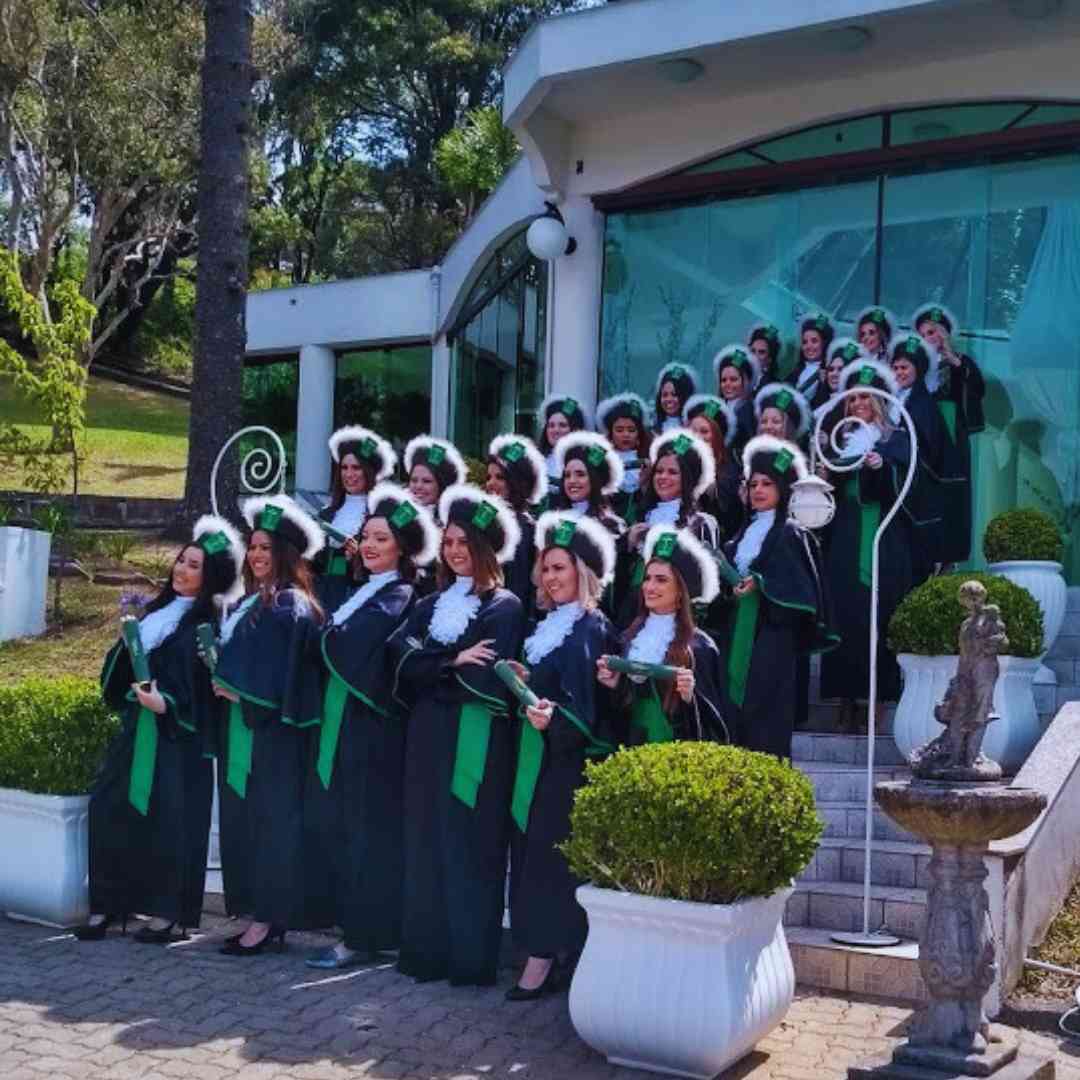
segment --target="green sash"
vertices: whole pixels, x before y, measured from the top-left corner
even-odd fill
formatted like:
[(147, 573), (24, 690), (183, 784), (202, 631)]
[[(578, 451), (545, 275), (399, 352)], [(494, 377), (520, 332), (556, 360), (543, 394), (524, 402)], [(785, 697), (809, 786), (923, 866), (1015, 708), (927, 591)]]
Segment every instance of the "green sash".
[(627, 528), (638, 522), (638, 500), (635, 496), (635, 494), (631, 494), (626, 507), (626, 515), (624, 519)]
[(253, 732), (244, 721), (242, 703), (238, 702), (230, 702), (229, 713), (228, 744), (228, 759), (226, 775), (226, 782), (240, 798), (246, 798), (246, 789), (252, 766)]
[(330, 556), (326, 575), (334, 577), (345, 576), (348, 569), (348, 563), (347, 556), (340, 554), (334, 554)]
[(939, 412), (945, 424), (952, 442), (956, 444), (957, 412), (956, 402), (947, 400), (938, 400), (937, 404)]
[(644, 731), (648, 743), (661, 743), (673, 741), (674, 731), (663, 709), (654, 684), (650, 681), (649, 687), (650, 691), (648, 696), (637, 699), (633, 707), (631, 721), (632, 725)]
[(343, 717), (345, 704), (348, 698), (348, 687), (335, 673), (331, 673), (325, 691), (317, 764), (317, 773), (324, 788), (328, 790), (330, 786)]
[(129, 779), (128, 801), (143, 816), (147, 815), (154, 779), (158, 734), (156, 717), (152, 711), (144, 707), (140, 707), (137, 719), (132, 761)]
[(862, 503), (859, 496), (859, 482), (857, 476), (853, 475), (848, 478), (848, 495), (859, 505), (859, 518), (858, 573), (860, 583), (869, 589), (872, 585), (873, 541), (881, 520), (881, 508), (878, 502)]
[(733, 625), (727, 666), (728, 690), (731, 700), (740, 708), (744, 702), (760, 602), (760, 585), (752, 591), (739, 596), (736, 601), (736, 611)]
[(475, 808), (478, 790), (484, 777), (491, 724), (491, 710), (487, 705), (471, 702), (462, 705), (459, 714), (459, 728), (451, 786), (451, 793), (468, 807)]
[(517, 763), (511, 806), (512, 817), (522, 834), (526, 831), (532, 803), (543, 760), (544, 750), (544, 737), (527, 719), (522, 722)]

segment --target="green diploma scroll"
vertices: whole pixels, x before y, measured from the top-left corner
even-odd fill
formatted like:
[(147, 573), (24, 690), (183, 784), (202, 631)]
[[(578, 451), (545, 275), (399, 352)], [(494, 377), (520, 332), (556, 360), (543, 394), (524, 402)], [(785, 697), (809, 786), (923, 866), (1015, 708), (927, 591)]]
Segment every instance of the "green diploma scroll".
[(639, 661), (632, 661), (624, 658), (613, 656), (606, 656), (607, 667), (612, 671), (639, 678), (648, 678), (656, 680), (671, 680), (675, 678), (678, 670), (675, 666), (660, 664), (652, 664)]
[(331, 539), (335, 541), (342, 546), (349, 540), (355, 538), (350, 535), (343, 532), (335, 528), (330, 524), (320, 521), (319, 524), (323, 532)]
[(743, 577), (732, 563), (720, 552), (713, 552), (721, 581), (732, 587), (737, 586), (743, 579)]
[(215, 669), (218, 658), (216, 636), (212, 627), (209, 623), (201, 623), (196, 626), (196, 637), (198, 645), (198, 650), (200, 657), (212, 673)]
[(151, 681), (151, 675), (147, 655), (141, 638), (138, 620), (133, 616), (124, 616), (121, 620), (121, 634), (130, 657), (132, 668), (136, 681), (148, 689)]
[(506, 660), (499, 660), (494, 665), (494, 672), (523, 705), (534, 708), (539, 704), (539, 699), (528, 687), (524, 680), (520, 678)]

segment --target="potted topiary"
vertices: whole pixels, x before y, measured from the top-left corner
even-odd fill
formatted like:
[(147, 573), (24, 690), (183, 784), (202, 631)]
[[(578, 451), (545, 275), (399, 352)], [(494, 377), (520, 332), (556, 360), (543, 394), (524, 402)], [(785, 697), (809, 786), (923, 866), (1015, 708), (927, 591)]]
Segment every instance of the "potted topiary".
[[(1062, 562), (1064, 543), (1058, 526), (1049, 515), (1037, 509), (1021, 508), (1000, 513), (990, 521), (983, 535), (983, 551), (990, 572), (1001, 576), (1028, 590), (1037, 600), (1043, 615), (1043, 640), (1039, 657), (1040, 661), (1053, 644), (1061, 628), (1066, 610), (1067, 588), (1063, 574)], [(1048, 669), (1042, 668), (1036, 681), (1056, 683), (1056, 677)]]
[(56, 926), (70, 926), (84, 921), (88, 914), (87, 879), (87, 821), (90, 785), (96, 766), (117, 729), (117, 720), (103, 703), (97, 684), (89, 679), (68, 676), (56, 678), (31, 678), (0, 691), (0, 912)]
[(957, 670), (958, 633), (966, 614), (959, 604), (958, 588), (966, 580), (979, 580), (987, 589), (989, 602), (1000, 606), (1010, 644), (1006, 655), (999, 656), (1000, 673), (994, 692), (994, 711), (998, 718), (987, 728), (982, 751), (1001, 765), (1006, 774), (1016, 774), (1041, 734), (1032, 688), (1038, 667), (1043, 638), (1042, 613), (1031, 593), (1003, 577), (975, 572), (944, 575), (930, 579), (909, 593), (894, 612), (888, 628), (888, 645), (896, 654), (903, 676), (903, 690), (893, 723), (893, 736), (897, 746), (905, 756), (941, 732), (933, 713)]
[(809, 780), (788, 764), (765, 754), (710, 743), (676, 742), (622, 750), (603, 762), (587, 764), (587, 782), (576, 794), (569, 839), (561, 846), (574, 873), (592, 883), (579, 887), (576, 896), (588, 915), (588, 938), (569, 991), (570, 1016), (579, 1035), (612, 1063), (692, 1077), (712, 1077), (742, 1057), (784, 1017), (794, 995), (795, 977), (781, 921), (794, 878), (810, 862), (822, 830)]

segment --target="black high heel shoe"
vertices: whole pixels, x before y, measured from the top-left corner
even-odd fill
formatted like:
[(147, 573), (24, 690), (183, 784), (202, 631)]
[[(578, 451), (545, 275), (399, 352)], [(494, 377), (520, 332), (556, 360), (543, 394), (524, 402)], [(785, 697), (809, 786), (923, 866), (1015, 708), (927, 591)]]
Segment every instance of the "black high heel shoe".
[(287, 928), (279, 926), (272, 925), (264, 936), (256, 945), (244, 946), (239, 939), (227, 941), (219, 950), (220, 954), (234, 956), (252, 956), (261, 954), (268, 946), (276, 944), (276, 948), (279, 953), (283, 951)]
[(119, 922), (122, 928), (122, 934), (126, 936), (128, 915), (108, 915), (99, 923), (94, 924), (88, 922), (73, 929), (74, 936), (81, 941), (94, 941), (103, 940), (109, 927)]
[(168, 944), (174, 941), (180, 941), (187, 940), (187, 933), (182, 927), (178, 934), (174, 936), (173, 931), (176, 925), (175, 921), (169, 923), (166, 927), (159, 929), (154, 929), (147, 925), (142, 927), (133, 934), (133, 940), (140, 943), (155, 944)]
[(533, 989), (527, 989), (516, 984), (506, 991), (505, 997), (506, 1001), (532, 1001), (538, 999), (545, 994), (558, 992), (562, 986), (560, 965), (556, 958), (552, 963), (542, 983)]

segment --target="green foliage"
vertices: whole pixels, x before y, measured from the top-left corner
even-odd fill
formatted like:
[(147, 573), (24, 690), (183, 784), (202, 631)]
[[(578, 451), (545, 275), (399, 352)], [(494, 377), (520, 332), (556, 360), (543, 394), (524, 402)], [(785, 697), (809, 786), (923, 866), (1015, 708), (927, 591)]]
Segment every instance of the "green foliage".
[(466, 456), (465, 461), (467, 469), (467, 482), (482, 488), (485, 486), (487, 478), (487, 464), (485, 460), (477, 458)]
[(138, 538), (136, 534), (125, 532), (112, 532), (103, 534), (100, 541), (102, 549), (108, 558), (116, 562), (124, 562), (137, 544)]
[(989, 601), (1000, 608), (1009, 641), (1008, 656), (1037, 657), (1042, 651), (1043, 623), (1041, 609), (1029, 592), (1004, 578), (986, 573), (962, 572), (931, 578), (909, 593), (894, 612), (888, 628), (888, 646), (893, 652), (932, 656), (957, 654), (959, 628), (967, 616), (958, 599), (959, 587), (966, 581), (977, 580), (986, 587)]
[(494, 189), (517, 155), (519, 148), (512, 132), (502, 122), (498, 106), (490, 105), (475, 109), (468, 113), (460, 126), (443, 136), (435, 151), (436, 164), (451, 191), (467, 205), (469, 217), (475, 209), (478, 200)]
[(137, 368), (177, 378), (187, 378), (191, 376), (194, 335), (195, 283), (189, 276), (175, 276), (168, 281), (149, 304), (133, 340), (134, 356)]
[(89, 679), (72, 676), (53, 678), (34, 677), (12, 686), (0, 687), (0, 786), (41, 794), (70, 795), (86, 793), (106, 747), (118, 730), (118, 721), (103, 702), (97, 684)]
[(991, 563), (1015, 560), (1027, 560), (1060, 562), (1064, 552), (1064, 543), (1057, 525), (1048, 514), (1034, 508), (1017, 508), (997, 515), (987, 525), (983, 538), (983, 550), (986, 560)]
[(569, 840), (560, 846), (575, 874), (598, 885), (655, 897), (716, 903), (766, 896), (785, 886), (810, 862), (824, 827), (816, 811), (812, 786), (803, 773), (769, 755), (711, 743), (675, 742), (621, 750), (603, 762), (586, 764), (587, 783), (576, 793)]

